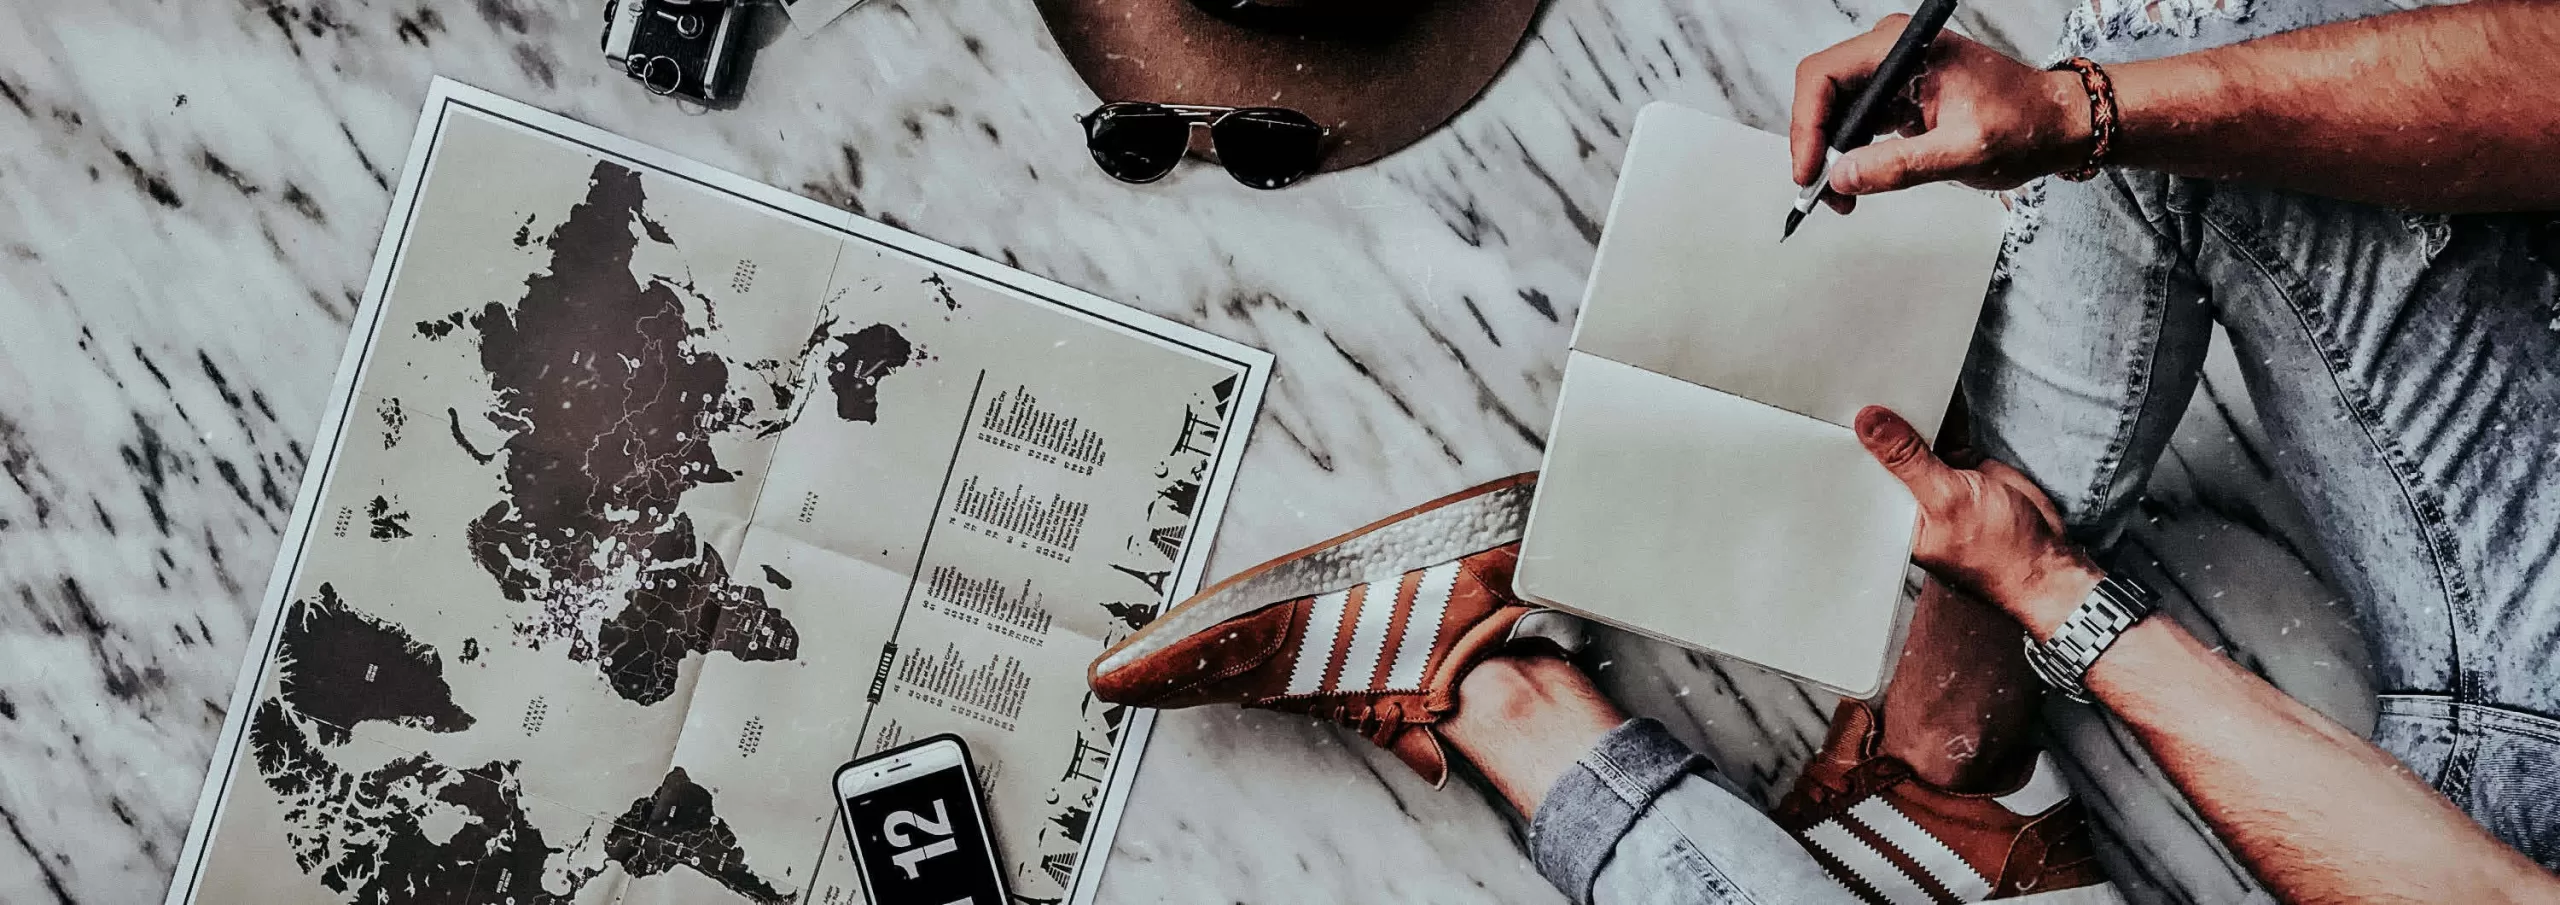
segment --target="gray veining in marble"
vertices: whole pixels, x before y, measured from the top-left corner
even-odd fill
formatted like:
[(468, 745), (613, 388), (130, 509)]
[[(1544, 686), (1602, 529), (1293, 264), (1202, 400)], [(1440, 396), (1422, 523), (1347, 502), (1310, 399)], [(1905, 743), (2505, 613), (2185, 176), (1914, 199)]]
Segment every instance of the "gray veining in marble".
[[(1188, 167), (1156, 186), (1126, 187), (1092, 172), (1070, 116), (1094, 103), (1022, 0), (874, 0), (821, 32), (764, 47), (739, 110), (705, 114), (648, 97), (596, 63), (593, 3), (520, 0), (239, 0), (0, 3), (0, 528), (0, 902), (156, 901), (171, 871), (322, 404), (429, 76), (450, 75), (1275, 352), (1281, 367), (1211, 572), (1229, 572), (1426, 498), (1535, 466), (1576, 302), (1635, 110), (1649, 99), (1673, 99), (1769, 127), (1782, 122), (1794, 61), (1897, 8), (1879, 0), (1552, 0), (1508, 72), (1449, 128), (1382, 163), (1278, 193), (1251, 192), (1210, 167)], [(1478, 784), (1431, 791), (1381, 751), (1302, 718), (1197, 710), (1162, 719), (1103, 890), (1108, 902), (1559, 902), (1522, 855), (1520, 828)], [(2353, 723), (2372, 719), (2353, 625), (2304, 564), (2300, 514), (2266, 480), (2265, 451), (2226, 350), (2183, 428), (2129, 546), (2178, 596), (2175, 611), (2249, 664)], [(1828, 701), (1780, 680), (1632, 638), (1609, 637), (1591, 657), (1606, 686), (1633, 710), (1663, 718), (1765, 798), (1774, 798), (1819, 737)], [(2110, 858), (2140, 901), (2236, 901), (2248, 886), (2120, 733), (2086, 711), (2056, 707), (2057, 726), (2093, 803), (2123, 838)], [(2038, 57), (2059, 20), (2058, 0), (1980, 0), (1958, 19), (1971, 33)]]

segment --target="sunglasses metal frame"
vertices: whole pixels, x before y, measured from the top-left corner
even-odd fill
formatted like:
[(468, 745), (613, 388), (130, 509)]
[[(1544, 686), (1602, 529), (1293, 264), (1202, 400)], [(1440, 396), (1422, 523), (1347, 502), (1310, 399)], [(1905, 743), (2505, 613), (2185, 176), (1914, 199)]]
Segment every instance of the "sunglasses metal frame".
[[(1212, 131), (1212, 149), (1215, 150), (1215, 128), (1228, 117), (1243, 113), (1262, 111), (1280, 111), (1303, 118), (1316, 129), (1319, 142), (1332, 134), (1330, 130), (1303, 112), (1287, 108), (1263, 106), (1245, 107), (1167, 103), (1143, 101), (1107, 101), (1086, 113), (1079, 114), (1074, 118), (1086, 131), (1088, 153), (1092, 153), (1093, 131), (1092, 122), (1114, 107), (1145, 107), (1172, 113), (1182, 118), (1186, 129), (1207, 128)], [(1218, 164), (1242, 185), (1263, 190), (1285, 188), (1313, 175), (1322, 162), (1324, 149), (1320, 146), (1316, 158), (1305, 172), (1276, 185), (1264, 186), (1249, 181), (1226, 164), (1222, 156)], [(1177, 155), (1173, 165), (1146, 179), (1128, 179), (1104, 167), (1104, 172), (1116, 180), (1131, 184), (1149, 184), (1163, 179), (1179, 167), (1181, 155)]]

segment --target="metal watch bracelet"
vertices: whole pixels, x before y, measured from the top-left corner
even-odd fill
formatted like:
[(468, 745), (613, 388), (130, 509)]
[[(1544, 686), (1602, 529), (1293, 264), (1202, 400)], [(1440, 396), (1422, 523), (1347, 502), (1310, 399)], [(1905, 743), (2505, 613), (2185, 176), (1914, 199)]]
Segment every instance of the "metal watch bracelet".
[(2031, 633), (2025, 637), (2025, 656), (2031, 668), (2043, 682), (2077, 702), (2091, 703), (2084, 681), (2086, 673), (2120, 635), (2156, 610), (2157, 594), (2137, 581), (2113, 575), (2105, 576), (2082, 602), (2060, 624), (2049, 639), (2039, 642)]

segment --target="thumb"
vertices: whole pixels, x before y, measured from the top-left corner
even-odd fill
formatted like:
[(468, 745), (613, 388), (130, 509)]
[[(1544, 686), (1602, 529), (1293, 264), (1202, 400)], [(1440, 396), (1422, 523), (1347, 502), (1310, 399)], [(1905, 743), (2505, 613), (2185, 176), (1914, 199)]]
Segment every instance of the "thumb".
[(1953, 130), (1937, 130), (1906, 138), (1889, 138), (1848, 151), (1832, 166), (1830, 184), (1833, 192), (1854, 196), (1894, 191), (1933, 182), (1959, 178), (1972, 162), (1968, 157), (1967, 143), (1955, 135)]
[(1953, 502), (1963, 484), (1956, 473), (1929, 450), (1926, 442), (1909, 422), (1889, 409), (1879, 406), (1868, 406), (1860, 411), (1855, 420), (1855, 430), (1866, 449), (1891, 473), (1908, 487), (1924, 510), (1935, 510)]

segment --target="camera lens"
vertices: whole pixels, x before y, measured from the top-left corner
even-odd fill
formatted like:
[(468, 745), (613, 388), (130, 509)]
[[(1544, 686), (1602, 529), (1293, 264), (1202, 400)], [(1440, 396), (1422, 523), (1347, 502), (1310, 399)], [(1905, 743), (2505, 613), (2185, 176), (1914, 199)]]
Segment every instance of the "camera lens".
[(652, 92), (661, 96), (671, 94), (681, 87), (683, 75), (681, 66), (674, 58), (664, 55), (653, 55), (645, 57), (632, 57), (628, 63), (629, 75), (640, 81)]
[(659, 17), (673, 23), (679, 36), (690, 38), (696, 38), (701, 36), (705, 28), (703, 18), (689, 13), (680, 15), (659, 9), (655, 14)]

